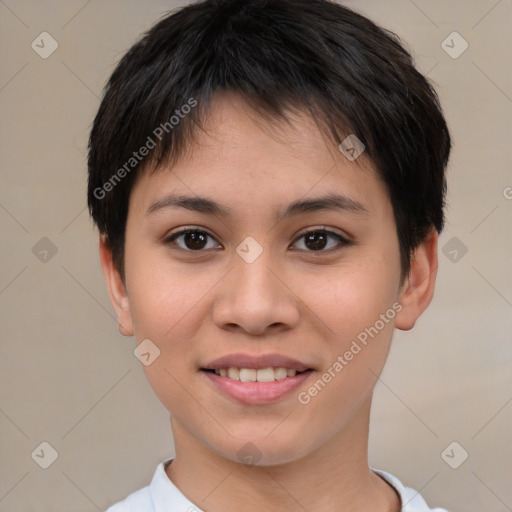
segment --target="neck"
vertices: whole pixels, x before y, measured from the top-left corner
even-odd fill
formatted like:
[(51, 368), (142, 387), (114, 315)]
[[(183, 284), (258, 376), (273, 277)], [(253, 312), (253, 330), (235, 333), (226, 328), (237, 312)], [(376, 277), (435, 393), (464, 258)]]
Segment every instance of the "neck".
[(313, 452), (293, 461), (269, 466), (248, 466), (219, 455), (197, 440), (175, 418), (171, 419), (176, 455), (171, 464), (167, 466), (166, 473), (169, 478), (190, 501), (209, 512), (241, 509), (247, 512), (287, 510), (298, 511), (332, 512), (339, 511), (342, 504), (344, 512), (394, 512), (400, 510), (400, 500), (395, 490), (381, 478), (370, 471), (367, 460), (369, 415), (371, 402), (371, 396), (363, 405), (350, 423)]

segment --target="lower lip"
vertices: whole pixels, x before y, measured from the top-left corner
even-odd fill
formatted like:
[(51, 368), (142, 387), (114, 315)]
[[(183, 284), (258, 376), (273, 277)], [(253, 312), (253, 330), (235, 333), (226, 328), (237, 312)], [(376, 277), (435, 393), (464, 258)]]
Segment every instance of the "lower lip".
[(267, 404), (275, 401), (299, 387), (313, 372), (311, 369), (291, 377), (287, 377), (283, 379), (269, 382), (248, 382), (236, 381), (227, 377), (220, 376), (212, 372), (202, 370), (202, 373), (220, 390), (232, 398), (244, 404), (259, 405)]

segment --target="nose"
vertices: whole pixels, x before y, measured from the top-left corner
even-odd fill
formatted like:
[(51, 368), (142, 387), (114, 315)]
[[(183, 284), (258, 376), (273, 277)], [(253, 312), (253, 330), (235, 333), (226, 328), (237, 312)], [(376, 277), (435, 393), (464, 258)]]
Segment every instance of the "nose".
[(217, 295), (214, 305), (213, 317), (214, 321), (219, 328), (233, 331), (240, 330), (253, 335), (261, 335), (265, 333), (291, 329), (297, 325), (300, 316), (299, 305), (299, 299), (293, 292), (293, 287), (287, 280), (286, 274), (280, 266), (270, 258), (270, 251), (264, 250), (260, 256), (250, 264), (236, 254), (233, 260), (234, 268), (227, 274), (217, 288)]

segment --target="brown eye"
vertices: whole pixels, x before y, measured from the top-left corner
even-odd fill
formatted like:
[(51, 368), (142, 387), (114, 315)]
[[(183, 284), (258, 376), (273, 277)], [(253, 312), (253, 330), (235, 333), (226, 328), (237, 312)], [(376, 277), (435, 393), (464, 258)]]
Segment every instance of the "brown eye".
[[(323, 229), (316, 229), (302, 234), (297, 240), (304, 240), (303, 243), (304, 248), (298, 248), (301, 250), (312, 253), (330, 253), (350, 244), (350, 242), (342, 236), (334, 232)], [(164, 240), (166, 244), (171, 243), (175, 244), (182, 250), (190, 252), (203, 252), (208, 249), (221, 248), (221, 246), (213, 244), (209, 241), (215, 240), (210, 234), (202, 230), (196, 229), (188, 228), (175, 233)]]
[[(350, 242), (340, 235), (331, 231), (320, 229), (310, 231), (301, 235), (298, 240), (304, 239), (304, 245), (306, 249), (300, 249), (310, 252), (330, 252), (331, 249), (341, 246), (346, 246)], [(331, 244), (328, 248), (329, 243), (329, 239), (334, 239), (338, 241), (338, 243)]]
[(181, 249), (195, 252), (200, 251), (207, 248), (208, 239), (212, 238), (209, 234), (204, 231), (199, 230), (195, 229), (186, 229), (172, 235), (165, 240), (166, 243), (174, 242), (180, 239), (183, 241), (180, 243), (176, 243)]

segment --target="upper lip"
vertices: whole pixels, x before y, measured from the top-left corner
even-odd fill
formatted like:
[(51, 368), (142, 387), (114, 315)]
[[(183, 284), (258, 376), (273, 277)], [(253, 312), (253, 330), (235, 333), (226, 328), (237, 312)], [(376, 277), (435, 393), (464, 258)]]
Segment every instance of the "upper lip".
[(294, 369), (298, 371), (304, 371), (313, 368), (309, 365), (297, 360), (286, 356), (274, 353), (255, 355), (240, 353), (235, 353), (220, 357), (211, 361), (201, 369), (214, 370), (233, 367), (238, 368), (263, 369), (271, 367), (275, 368), (282, 367), (289, 369)]

